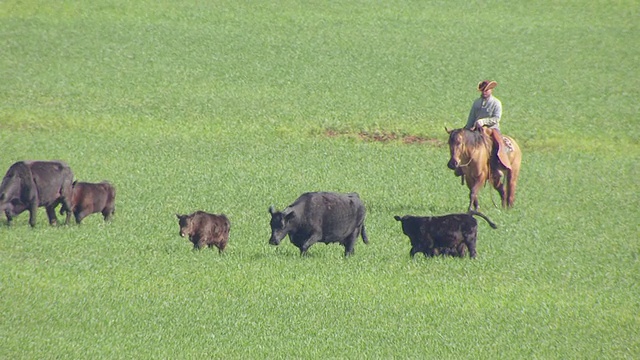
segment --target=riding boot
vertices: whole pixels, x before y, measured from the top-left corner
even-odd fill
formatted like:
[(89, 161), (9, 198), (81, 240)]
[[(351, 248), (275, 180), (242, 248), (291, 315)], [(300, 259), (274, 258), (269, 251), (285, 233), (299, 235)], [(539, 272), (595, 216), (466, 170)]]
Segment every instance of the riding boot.
[(497, 155), (498, 159), (502, 165), (508, 169), (511, 169), (511, 163), (507, 151), (507, 147), (501, 134), (499, 130), (493, 128), (491, 133), (494, 143), (498, 146)]

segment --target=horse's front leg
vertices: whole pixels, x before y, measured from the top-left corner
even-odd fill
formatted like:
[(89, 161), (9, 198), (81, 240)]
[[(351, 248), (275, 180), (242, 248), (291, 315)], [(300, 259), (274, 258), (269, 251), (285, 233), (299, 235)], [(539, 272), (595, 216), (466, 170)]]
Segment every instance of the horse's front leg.
[(472, 190), (470, 193), (470, 200), (468, 210), (471, 211), (478, 211), (479, 207), (477, 196), (477, 193), (474, 193)]
[(479, 207), (478, 196), (478, 194), (483, 183), (479, 181), (475, 181), (475, 179), (468, 178), (466, 179), (469, 189), (470, 189), (469, 200), (470, 198), (469, 207), (469, 211), (478, 211)]

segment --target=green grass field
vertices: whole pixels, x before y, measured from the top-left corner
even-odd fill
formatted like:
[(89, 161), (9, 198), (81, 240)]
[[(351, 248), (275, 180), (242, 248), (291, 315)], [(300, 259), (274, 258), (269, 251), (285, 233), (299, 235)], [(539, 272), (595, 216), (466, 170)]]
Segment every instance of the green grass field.
[[(99, 214), (88, 217), (82, 225), (48, 227), (44, 209), (39, 210), (36, 228), (29, 228), (27, 212), (17, 217), (10, 228), (0, 219), (0, 359), (338, 358), (529, 359), (636, 359), (640, 357), (640, 170), (640, 74), (639, 1), (534, 1), (530, 2), (428, 1), (277, 2), (241, 1), (96, 1), (0, 1), (0, 171), (23, 159), (63, 159), (81, 181), (110, 180), (118, 188), (115, 219), (106, 225)], [(499, 196), (485, 187), (480, 196), (481, 210), (500, 226), (495, 231), (480, 219), (477, 259), (409, 257), (409, 242), (393, 215), (437, 215), (467, 210), (468, 191), (446, 166), (449, 155), (444, 127), (462, 127), (476, 93), (475, 84), (486, 77), (500, 83), (494, 93), (503, 103), (502, 131), (518, 139), (524, 155), (515, 208), (507, 211), (492, 206)], [(269, 205), (282, 209), (304, 191), (358, 191), (366, 206), (370, 244), (357, 243), (354, 256), (344, 260), (342, 246), (315, 244), (304, 259), (287, 239), (278, 247), (269, 246)], [(192, 251), (190, 242), (179, 237), (175, 214), (198, 210), (227, 214), (232, 224), (228, 251)], [(425, 140), (406, 143), (403, 136)], [(373, 141), (376, 136), (397, 139)]]

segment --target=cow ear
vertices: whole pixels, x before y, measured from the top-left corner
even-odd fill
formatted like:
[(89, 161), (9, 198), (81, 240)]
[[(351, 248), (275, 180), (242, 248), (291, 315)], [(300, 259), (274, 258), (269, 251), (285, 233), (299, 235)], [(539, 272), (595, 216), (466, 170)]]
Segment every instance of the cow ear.
[(402, 218), (401, 217), (396, 215), (395, 217), (394, 215), (394, 219), (398, 221), (402, 221)]
[(269, 212), (269, 213), (273, 215), (275, 213), (275, 209), (273, 205), (271, 205), (268, 210)]
[(178, 219), (181, 219), (182, 217), (182, 215), (175, 213), (177, 214), (175, 214)]
[(295, 217), (295, 213), (294, 211), (290, 211), (285, 214), (285, 218), (287, 221), (290, 220)]
[(445, 130), (448, 134), (452, 134), (450, 133), (454, 130), (449, 130), (445, 125)]

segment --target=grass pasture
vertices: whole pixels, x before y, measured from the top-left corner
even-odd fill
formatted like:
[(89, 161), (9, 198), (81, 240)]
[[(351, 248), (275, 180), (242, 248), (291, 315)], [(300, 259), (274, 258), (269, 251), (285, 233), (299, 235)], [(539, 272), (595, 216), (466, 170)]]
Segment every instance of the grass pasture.
[[(0, 359), (93, 358), (237, 358), (632, 359), (640, 357), (639, 128), (640, 99), (638, 2), (533, 1), (528, 3), (448, 1), (402, 2), (192, 1), (86, 2), (12, 0), (0, 2), (0, 172), (22, 159), (64, 159), (81, 181), (111, 180), (118, 190), (115, 219), (106, 225), (98, 214), (90, 216), (80, 225), (49, 227), (42, 208), (35, 228), (30, 229), (26, 212), (10, 228), (0, 221)], [(502, 131), (517, 138), (525, 155), (514, 210), (495, 209), (498, 197), (485, 188), (480, 197), (481, 210), (499, 225), (496, 231), (479, 219), (478, 259), (409, 258), (409, 243), (393, 215), (465, 212), (468, 192), (445, 166), (448, 158), (445, 129), (464, 125), (479, 79), (497, 79), (496, 95), (504, 104)], [(278, 247), (269, 246), (269, 205), (282, 209), (305, 191), (358, 191), (368, 209), (366, 224), (371, 244), (357, 243), (354, 256), (344, 260), (342, 246), (314, 245), (304, 259), (287, 239)], [(233, 224), (226, 254), (208, 250), (196, 252), (179, 235), (175, 214), (198, 210), (226, 213)]]

